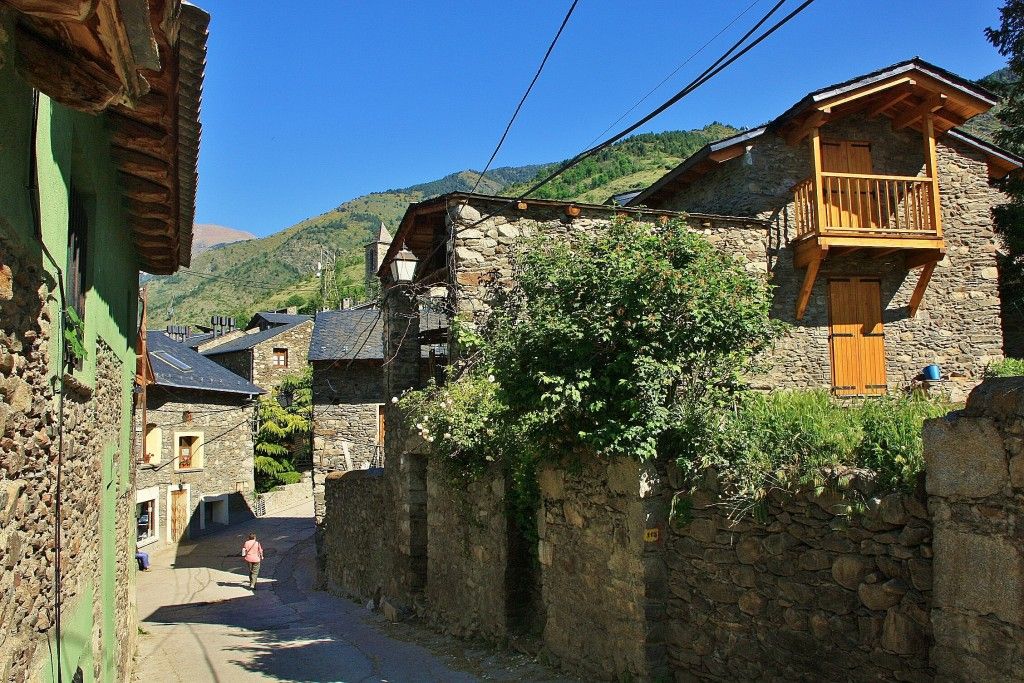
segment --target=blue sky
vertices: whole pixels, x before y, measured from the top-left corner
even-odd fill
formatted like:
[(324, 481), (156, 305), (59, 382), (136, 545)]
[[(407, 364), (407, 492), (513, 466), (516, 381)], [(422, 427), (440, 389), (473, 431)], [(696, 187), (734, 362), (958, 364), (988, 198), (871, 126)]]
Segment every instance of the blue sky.
[[(484, 164), (569, 4), (569, 0), (472, 1), (468, 0), (268, 2), (197, 0), (212, 16), (202, 115), (203, 126), (197, 222), (217, 223), (266, 235), (367, 192), (406, 186)], [(998, 23), (998, 0), (818, 0), (801, 15), (702, 88), (651, 123), (645, 130), (690, 129), (717, 120), (740, 126), (755, 126), (778, 114), (809, 91), (916, 55), (972, 79), (1001, 67), (1004, 62), (985, 40), (982, 29)], [(495, 165), (502, 166), (562, 160), (580, 150), (754, 0), (581, 0)], [(744, 17), (679, 72), (626, 120), (631, 121), (668, 97), (696, 75), (774, 3), (760, 0)]]

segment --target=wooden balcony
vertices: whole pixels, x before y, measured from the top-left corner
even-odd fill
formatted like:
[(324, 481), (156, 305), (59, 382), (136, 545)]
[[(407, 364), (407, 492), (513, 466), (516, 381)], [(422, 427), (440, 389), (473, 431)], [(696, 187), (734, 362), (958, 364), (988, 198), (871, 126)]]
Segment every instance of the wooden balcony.
[(794, 217), (796, 236), (794, 243), (794, 267), (808, 269), (796, 305), (797, 320), (802, 318), (821, 262), (828, 256), (838, 257), (866, 251), (876, 258), (904, 251), (906, 268), (923, 268), (909, 305), (910, 315), (916, 314), (934, 267), (945, 251), (942, 230), (937, 181), (930, 176), (899, 176), (829, 172), (819, 172), (794, 186)]
[(935, 182), (929, 177), (893, 176), (821, 172), (821, 195), (819, 199), (814, 177), (808, 178), (794, 187), (795, 203), (795, 219), (797, 240), (812, 236), (850, 236), (865, 239), (861, 246), (870, 246), (870, 240), (880, 238), (904, 238), (933, 240), (941, 238), (941, 226), (935, 194)]

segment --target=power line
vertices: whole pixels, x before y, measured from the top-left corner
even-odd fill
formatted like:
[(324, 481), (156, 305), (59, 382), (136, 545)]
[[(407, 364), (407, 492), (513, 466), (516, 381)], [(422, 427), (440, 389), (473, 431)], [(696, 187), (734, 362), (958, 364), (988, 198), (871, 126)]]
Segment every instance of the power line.
[(476, 192), (477, 188), (499, 152), (510, 130), (545, 66), (547, 61), (567, 24), (577, 5), (580, 0), (573, 0), (555, 35), (548, 47), (532, 79), (515, 109), (496, 146), (484, 168), (479, 175), (473, 187), (472, 192)]
[(730, 28), (762, 0), (754, 0), (719, 31), (689, 56), (671, 72), (639, 99), (626, 111), (591, 140), (587, 146), (591, 146), (633, 111), (656, 91), (660, 88), (713, 42)]

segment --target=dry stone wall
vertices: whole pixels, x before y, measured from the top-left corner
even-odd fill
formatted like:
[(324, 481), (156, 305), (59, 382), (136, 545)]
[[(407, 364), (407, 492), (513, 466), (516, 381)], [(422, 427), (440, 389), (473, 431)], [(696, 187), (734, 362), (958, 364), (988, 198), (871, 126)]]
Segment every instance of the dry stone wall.
[[(789, 146), (781, 136), (768, 132), (754, 141), (750, 166), (741, 157), (724, 163), (662, 203), (659, 208), (758, 217), (771, 227), (766, 233), (725, 233), (715, 240), (728, 252), (748, 261), (752, 273), (766, 268), (776, 288), (772, 316), (793, 325), (789, 334), (775, 346), (773, 368), (756, 382), (771, 387), (831, 387), (831, 365), (828, 340), (827, 282), (830, 277), (878, 277), (881, 283), (888, 383), (892, 391), (909, 386), (927, 364), (938, 363), (951, 381), (945, 386), (955, 400), (962, 400), (981, 379), (987, 365), (1003, 356), (996, 254), (1001, 242), (994, 232), (990, 209), (1006, 198), (989, 184), (986, 160), (979, 151), (951, 140), (939, 140), (937, 151), (946, 257), (938, 263), (917, 316), (909, 318), (908, 305), (920, 271), (905, 271), (903, 255), (877, 259), (857, 254), (826, 259), (820, 270), (803, 320), (795, 320), (795, 303), (805, 271), (794, 269), (791, 243), (795, 238), (792, 186), (812, 174), (809, 145)], [(920, 134), (909, 129), (895, 133), (888, 120), (851, 117), (823, 126), (823, 137), (871, 141), (874, 173), (916, 176), (924, 174), (923, 147)]]
[(964, 411), (925, 423), (925, 454), (928, 472), (927, 490), (935, 527), (934, 590), (932, 620), (935, 638), (931, 658), (939, 681), (1020, 681), (1024, 668), (1024, 463), (1024, 377), (988, 380), (972, 393)]
[[(894, 492), (878, 499), (871, 495), (868, 473), (853, 474), (851, 488), (816, 496), (809, 492), (777, 492), (768, 502), (761, 522), (748, 517), (729, 520), (712, 476), (692, 493), (678, 493), (673, 507), (692, 510), (690, 521), (675, 526), (666, 550), (669, 569), (669, 655), (673, 668), (699, 680), (858, 681), (881, 680), (931, 680), (928, 656), (932, 586), (931, 526), (923, 500)], [(845, 514), (846, 505), (863, 499), (868, 505), (864, 514)]]
[(379, 600), (387, 594), (394, 558), (393, 536), (387, 525), (387, 517), (380, 514), (387, 506), (387, 488), (382, 469), (376, 469), (330, 472), (326, 477), (327, 515), (325, 521), (330, 532), (325, 535), (323, 550), (327, 587), (334, 592), (354, 597), (362, 603), (368, 600)]
[(498, 641), (507, 635), (506, 595), (508, 534), (508, 521), (505, 510), (505, 482), (500, 470), (491, 470), (464, 488), (452, 483), (436, 459), (428, 461), (425, 500), (428, 530), (426, 598), (425, 611), (428, 618), (447, 632), (460, 637), (479, 637)]

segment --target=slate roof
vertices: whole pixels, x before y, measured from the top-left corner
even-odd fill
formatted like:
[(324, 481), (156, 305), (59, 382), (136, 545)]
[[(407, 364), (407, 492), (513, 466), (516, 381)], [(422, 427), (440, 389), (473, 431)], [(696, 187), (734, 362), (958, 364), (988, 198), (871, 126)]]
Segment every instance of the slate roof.
[(256, 345), (288, 331), (309, 320), (310, 316), (304, 316), (303, 320), (271, 328), (258, 332), (245, 334), (236, 338), (203, 351), (202, 355), (209, 356), (250, 349)]
[(213, 332), (205, 332), (203, 333), (195, 334), (188, 337), (184, 340), (185, 345), (192, 349), (197, 349), (199, 345), (207, 341), (212, 340), (215, 336)]
[(299, 322), (303, 322), (307, 320), (311, 320), (313, 316), (307, 315), (292, 314), (273, 312), (257, 312), (249, 322), (246, 329), (250, 329), (259, 326), (257, 319), (262, 319), (267, 325), (276, 326)]
[(266, 393), (262, 389), (205, 357), (184, 344), (175, 341), (162, 332), (150, 330), (147, 334), (148, 353), (157, 386), (235, 394), (256, 395)]
[(380, 309), (347, 309), (317, 313), (311, 338), (308, 360), (313, 361), (350, 359), (359, 360), (383, 360), (383, 320)]

